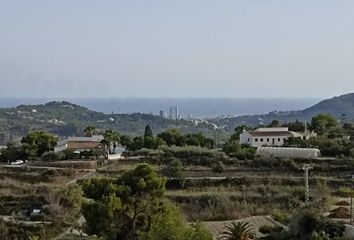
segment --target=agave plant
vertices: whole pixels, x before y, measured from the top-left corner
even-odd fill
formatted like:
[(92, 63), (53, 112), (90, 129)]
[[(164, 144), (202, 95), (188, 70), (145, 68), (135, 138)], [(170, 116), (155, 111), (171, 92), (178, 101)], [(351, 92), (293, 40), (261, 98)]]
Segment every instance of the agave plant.
[(218, 240), (248, 240), (255, 239), (256, 235), (254, 230), (252, 226), (247, 222), (231, 222), (229, 225), (225, 226), (224, 230), (219, 234)]

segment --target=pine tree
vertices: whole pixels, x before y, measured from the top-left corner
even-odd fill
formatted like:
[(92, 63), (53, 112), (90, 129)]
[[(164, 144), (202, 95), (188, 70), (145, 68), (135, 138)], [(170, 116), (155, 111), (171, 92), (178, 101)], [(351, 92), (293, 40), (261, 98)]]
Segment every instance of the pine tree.
[(151, 137), (153, 137), (153, 133), (151, 128), (149, 124), (147, 125), (146, 125), (145, 129), (144, 138)]

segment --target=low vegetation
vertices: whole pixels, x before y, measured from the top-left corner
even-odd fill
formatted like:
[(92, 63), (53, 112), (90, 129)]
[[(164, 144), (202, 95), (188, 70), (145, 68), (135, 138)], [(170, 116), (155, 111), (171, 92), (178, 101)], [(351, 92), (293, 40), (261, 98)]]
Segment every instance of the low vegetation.
[[(317, 147), (328, 157), (321, 159), (285, 159), (268, 156), (256, 156), (254, 148), (239, 144), (239, 133), (251, 127), (239, 126), (224, 144), (215, 143), (213, 139), (198, 133), (182, 134), (179, 130), (174, 128), (154, 134), (151, 126), (146, 124), (144, 135), (131, 137), (112, 130), (106, 130), (99, 149), (79, 154), (69, 151), (58, 154), (53, 152), (55, 137), (47, 132), (33, 131), (24, 137), (21, 144), (9, 144), (7, 148), (1, 151), (0, 160), (6, 162), (18, 159), (31, 159), (25, 166), (11, 168), (6, 166), (0, 168), (0, 215), (6, 216), (0, 225), (4, 232), (16, 237), (29, 236), (49, 239), (72, 226), (89, 235), (81, 239), (122, 239), (133, 240), (174, 239), (193, 240), (212, 239), (212, 235), (201, 222), (206, 221), (225, 221), (260, 215), (272, 216), (275, 221), (285, 225), (276, 227), (264, 226), (256, 231), (258, 239), (270, 240), (291, 239), (319, 240), (328, 239), (343, 239), (343, 224), (330, 221), (326, 216), (343, 219), (349, 217), (347, 206), (336, 206), (333, 210), (333, 198), (352, 196), (351, 183), (345, 176), (351, 175), (354, 168), (354, 145), (350, 137), (353, 127), (348, 123), (341, 123), (327, 115), (319, 115), (314, 118), (307, 128), (317, 130), (320, 136), (308, 140), (298, 139), (289, 139), (286, 146), (299, 147)], [(224, 234), (220, 234), (220, 239), (255, 239), (252, 227), (240, 222), (225, 227)], [(77, 160), (87, 163), (93, 163), (97, 169), (94, 178), (79, 180), (78, 185), (66, 183), (75, 181), (86, 173), (75, 169), (70, 163)], [(127, 147), (126, 158), (101, 167), (101, 163), (119, 144)], [(311, 164), (310, 177), (310, 205), (304, 205), (305, 196), (302, 164)], [(304, 123), (298, 121), (293, 123), (282, 123), (274, 120), (270, 126), (284, 126), (301, 131), (306, 128)], [(83, 133), (87, 136), (97, 133), (95, 126), (88, 126)], [(31, 221), (32, 228), (19, 228), (21, 221)], [(85, 217), (86, 223), (81, 226), (76, 226), (76, 221), (81, 215)]]

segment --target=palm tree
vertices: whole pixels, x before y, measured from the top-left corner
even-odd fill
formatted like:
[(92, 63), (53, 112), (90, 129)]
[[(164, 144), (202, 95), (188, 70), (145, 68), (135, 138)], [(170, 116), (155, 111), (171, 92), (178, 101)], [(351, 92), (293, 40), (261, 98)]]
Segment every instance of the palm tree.
[(96, 127), (91, 125), (87, 126), (84, 130), (84, 133), (86, 137), (90, 137), (94, 135), (96, 131)]
[(218, 240), (248, 240), (255, 239), (256, 235), (254, 230), (252, 226), (247, 222), (237, 222), (233, 221), (229, 225), (225, 226), (224, 230), (219, 235)]
[(107, 160), (109, 154), (110, 148), (110, 142), (108, 142), (105, 138), (100, 141), (100, 145), (99, 147), (102, 151), (103, 149), (104, 156)]
[(106, 144), (107, 149), (109, 154), (110, 154), (114, 153), (117, 146), (120, 141), (120, 137), (119, 133), (113, 130), (106, 130), (104, 134), (104, 139), (103, 143)]

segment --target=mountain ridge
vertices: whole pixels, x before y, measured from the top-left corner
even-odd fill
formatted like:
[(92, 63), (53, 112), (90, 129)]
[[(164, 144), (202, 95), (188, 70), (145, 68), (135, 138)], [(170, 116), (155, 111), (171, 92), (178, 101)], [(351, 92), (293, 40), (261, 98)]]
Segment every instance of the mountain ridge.
[(6, 108), (0, 108), (0, 144), (17, 139), (33, 130), (45, 130), (62, 137), (82, 134), (83, 129), (88, 125), (94, 125), (99, 129), (115, 129), (125, 134), (136, 135), (142, 135), (146, 124), (150, 124), (155, 133), (158, 133), (169, 128), (179, 128), (183, 133), (196, 132), (201, 132), (214, 137), (215, 131), (213, 124), (224, 127), (226, 131), (232, 132), (237, 125), (245, 125), (254, 126), (265, 125), (276, 119), (282, 122), (303, 121), (310, 121), (313, 116), (322, 113), (329, 113), (341, 119), (354, 120), (354, 92), (342, 95), (323, 100), (311, 107), (295, 111), (275, 111), (262, 114), (246, 115), (235, 117), (215, 118), (207, 120), (212, 124), (203, 122), (198, 125), (191, 121), (183, 120), (171, 120), (150, 114), (142, 113), (116, 114), (107, 114), (89, 109), (85, 107), (65, 101), (52, 101), (44, 104), (20, 105), (16, 107)]
[(252, 126), (267, 125), (272, 121), (276, 119), (282, 122), (292, 122), (297, 120), (309, 122), (313, 116), (322, 113), (328, 113), (333, 115), (339, 119), (348, 120), (354, 120), (354, 93), (349, 93), (343, 95), (337, 96), (327, 99), (325, 99), (314, 105), (310, 107), (306, 108), (302, 110), (290, 111), (275, 111), (267, 113), (262, 114), (246, 115), (235, 117), (231, 117), (219, 119), (214, 119), (211, 121), (215, 124), (225, 126), (228, 130), (232, 130), (234, 128), (239, 125), (248, 125)]
[(24, 105), (20, 105), (16, 107), (6, 108), (0, 108), (0, 144), (4, 144), (7, 142), (18, 139), (33, 130), (43, 130), (48, 131), (60, 137), (63, 137), (83, 134), (83, 129), (89, 125), (93, 125), (102, 131), (105, 129), (113, 129), (119, 131), (124, 134), (135, 135), (142, 135), (147, 124), (151, 126), (155, 133), (157, 133), (169, 128), (178, 128), (183, 132), (202, 132), (211, 134), (213, 131), (213, 127), (211, 124), (207, 125), (202, 124), (197, 126), (192, 122), (184, 120), (171, 120), (150, 114), (141, 113), (123, 114), (107, 114), (91, 110), (87, 108), (65, 101), (53, 101), (45, 104)]

